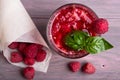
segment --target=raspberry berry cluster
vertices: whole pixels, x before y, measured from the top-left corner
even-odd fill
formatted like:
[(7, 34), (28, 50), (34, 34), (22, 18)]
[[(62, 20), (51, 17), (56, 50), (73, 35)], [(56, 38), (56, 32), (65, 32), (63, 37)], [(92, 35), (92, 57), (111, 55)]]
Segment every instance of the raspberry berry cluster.
[(47, 54), (45, 50), (44, 50), (42, 45), (34, 43), (19, 42), (12, 42), (8, 47), (11, 49), (15, 49), (18, 51), (11, 52), (10, 61), (14, 63), (17, 63), (22, 62), (28, 66), (29, 67), (24, 68), (23, 70), (23, 74), (26, 79), (33, 79), (35, 74), (35, 71), (33, 67), (31, 66), (35, 64), (35, 62), (40, 62), (44, 61), (45, 57), (46, 59), (46, 54)]

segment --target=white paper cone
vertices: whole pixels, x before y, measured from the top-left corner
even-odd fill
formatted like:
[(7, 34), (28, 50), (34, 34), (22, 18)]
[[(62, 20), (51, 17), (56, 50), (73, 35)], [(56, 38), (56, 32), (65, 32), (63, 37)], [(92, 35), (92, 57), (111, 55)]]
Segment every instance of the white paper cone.
[(8, 46), (11, 43), (16, 41), (17, 42), (28, 42), (42, 44), (47, 53), (47, 55), (46, 59), (42, 62), (34, 62), (36, 63), (32, 66), (38, 71), (47, 72), (47, 70), (51, 56), (51, 52), (49, 48), (41, 35), (34, 24), (30, 17), (23, 6), (19, 0), (0, 0), (1, 2), (1, 12), (0, 10), (1, 16), (0, 14), (1, 21), (0, 25), (1, 27), (0, 29), (2, 30), (1, 34), (2, 34), (1, 38), (2, 38), (1, 42), (4, 55), (9, 62), (14, 65), (22, 67), (26, 67), (26, 65), (25, 64), (21, 62), (22, 63), (11, 63), (10, 58), (10, 52), (14, 50), (9, 49)]

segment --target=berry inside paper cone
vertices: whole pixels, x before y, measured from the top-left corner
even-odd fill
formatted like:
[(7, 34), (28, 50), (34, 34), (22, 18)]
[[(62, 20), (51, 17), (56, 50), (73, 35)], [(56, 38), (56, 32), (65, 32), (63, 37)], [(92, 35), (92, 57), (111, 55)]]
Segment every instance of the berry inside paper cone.
[[(49, 65), (49, 63), (51, 56), (51, 52), (45, 41), (37, 29), (30, 17), (21, 3), (20, 0), (13, 0), (15, 1), (9, 0), (1, 0), (1, 19), (1, 25), (2, 33), (1, 31), (2, 37), (1, 35), (2, 40), (1, 41), (3, 53), (6, 58), (8, 61), (10, 63), (17, 66), (24, 67), (28, 67), (26, 66), (30, 65), (38, 71), (47, 72), (47, 69)], [(37, 55), (42, 55), (44, 56), (44, 60), (42, 56), (41, 58), (42, 58), (40, 62), (40, 60), (34, 61), (35, 60)], [(40, 50), (44, 50), (46, 54), (43, 55), (43, 53), (39, 54), (37, 53), (40, 53)], [(41, 49), (39, 48), (42, 44), (43, 47)], [(39, 59), (38, 56), (37, 59)]]

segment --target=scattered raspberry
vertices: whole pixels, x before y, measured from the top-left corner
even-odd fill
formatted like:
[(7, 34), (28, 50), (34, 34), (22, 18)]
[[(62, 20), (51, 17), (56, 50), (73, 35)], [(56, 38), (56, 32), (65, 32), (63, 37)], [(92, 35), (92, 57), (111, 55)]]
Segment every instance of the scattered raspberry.
[(103, 34), (108, 31), (108, 21), (105, 19), (101, 18), (97, 20), (93, 23), (93, 31), (99, 34)]
[(35, 59), (33, 58), (25, 58), (24, 61), (25, 64), (28, 65), (33, 65), (35, 63)]
[(27, 67), (23, 70), (23, 74), (26, 79), (33, 79), (35, 74), (35, 71), (33, 67)]
[(46, 55), (46, 52), (45, 51), (41, 49), (42, 50), (38, 52), (36, 57), (36, 61), (41, 62), (45, 59)]
[(27, 43), (20, 43), (18, 49), (19, 51), (23, 52), (25, 48), (27, 45)]
[(8, 46), (10, 49), (14, 49), (18, 48), (19, 44), (18, 42), (13, 42)]
[(69, 67), (72, 72), (76, 72), (79, 71), (80, 67), (80, 63), (76, 61), (72, 62), (70, 62), (69, 65)]
[(20, 52), (12, 52), (11, 54), (10, 61), (14, 63), (17, 63), (23, 61), (23, 57), (18, 53)]
[(24, 51), (24, 55), (29, 58), (35, 58), (37, 54), (38, 50), (38, 46), (35, 44), (31, 44), (25, 48)]
[(90, 74), (93, 74), (95, 71), (95, 67), (90, 63), (86, 63), (82, 68), (83, 72)]

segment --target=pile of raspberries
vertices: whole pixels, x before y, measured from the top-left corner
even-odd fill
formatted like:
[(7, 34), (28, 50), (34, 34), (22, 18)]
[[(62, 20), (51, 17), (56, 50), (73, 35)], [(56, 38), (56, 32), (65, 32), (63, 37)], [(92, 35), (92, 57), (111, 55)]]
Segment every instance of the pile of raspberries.
[(27, 67), (24, 69), (23, 68), (23, 73), (24, 77), (28, 80), (30, 80), (34, 78), (35, 72), (34, 68), (31, 66), (35, 64), (35, 62), (40, 62), (44, 61), (45, 57), (46, 59), (46, 54), (47, 54), (45, 50), (44, 50), (42, 45), (34, 43), (30, 43), (20, 42), (13, 42), (8, 46), (10, 49), (14, 49), (18, 51), (11, 52), (10, 61), (13, 63), (17, 63), (22, 62), (27, 65), (29, 66)]

